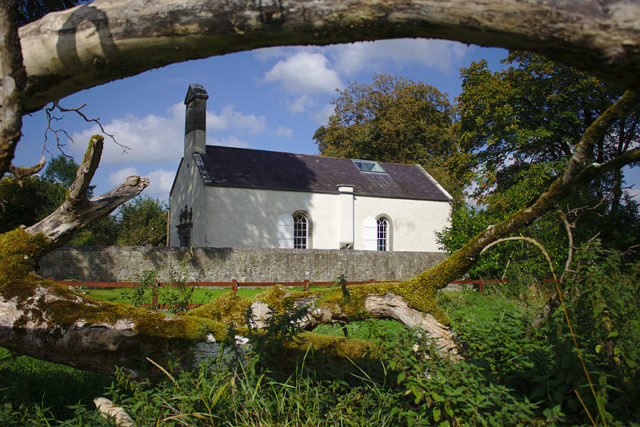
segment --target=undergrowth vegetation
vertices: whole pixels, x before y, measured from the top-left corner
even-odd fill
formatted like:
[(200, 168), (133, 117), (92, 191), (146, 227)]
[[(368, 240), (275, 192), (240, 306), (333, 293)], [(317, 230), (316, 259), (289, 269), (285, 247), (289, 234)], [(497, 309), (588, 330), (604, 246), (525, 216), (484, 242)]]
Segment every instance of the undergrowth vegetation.
[[(184, 371), (174, 366), (166, 366), (166, 380), (158, 383), (135, 380), (122, 371), (108, 378), (4, 352), (0, 362), (0, 422), (7, 425), (110, 425), (93, 409), (92, 398), (105, 395), (132, 416), (137, 426), (168, 425), (294, 425), (298, 426), (335, 425), (357, 426), (436, 425), (638, 425), (640, 418), (635, 408), (640, 392), (640, 315), (637, 310), (640, 288), (640, 265), (618, 251), (605, 250), (595, 240), (577, 254), (564, 286), (567, 309), (580, 351), (578, 355), (561, 308), (541, 327), (531, 326), (552, 288), (531, 286), (529, 281), (489, 284), (484, 294), (468, 291), (439, 294), (438, 303), (446, 310), (461, 345), (465, 361), (457, 362), (438, 356), (435, 345), (393, 321), (364, 321), (346, 326), (348, 336), (372, 340), (385, 356), (381, 359), (336, 361), (312, 352), (300, 355), (296, 364), (284, 364), (277, 354), (283, 340), (299, 338), (291, 323), (296, 314), (274, 319), (262, 341), (255, 336), (253, 346), (236, 351), (233, 331), (229, 331), (229, 342), (218, 358), (193, 371)], [(317, 332), (343, 335), (343, 326), (324, 325)], [(583, 357), (592, 388), (580, 363)]]

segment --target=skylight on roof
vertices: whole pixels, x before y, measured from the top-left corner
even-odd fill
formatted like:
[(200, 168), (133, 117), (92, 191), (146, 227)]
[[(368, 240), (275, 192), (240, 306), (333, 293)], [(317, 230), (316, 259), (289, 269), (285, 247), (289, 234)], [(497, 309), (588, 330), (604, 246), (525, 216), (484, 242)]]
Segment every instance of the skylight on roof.
[(352, 159), (352, 161), (360, 171), (365, 172), (370, 172), (385, 173), (384, 169), (380, 165), (377, 161), (364, 160), (360, 160)]

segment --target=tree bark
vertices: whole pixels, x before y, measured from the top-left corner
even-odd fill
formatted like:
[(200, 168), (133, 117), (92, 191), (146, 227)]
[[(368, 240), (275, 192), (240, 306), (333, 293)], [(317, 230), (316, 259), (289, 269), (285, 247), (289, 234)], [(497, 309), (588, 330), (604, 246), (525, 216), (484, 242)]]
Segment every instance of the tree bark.
[(2, 108), (0, 112), (0, 179), (11, 168), (16, 146), (21, 136), (24, 93), (27, 81), (22, 59), (20, 42), (16, 25), (16, 4), (9, 1), (3, 1), (0, 5), (0, 64), (2, 75)]
[(281, 45), (314, 45), (406, 37), (440, 38), (487, 46), (499, 46), (511, 49), (531, 50), (595, 73), (603, 78), (626, 87), (640, 87), (640, 4), (623, 0), (522, 1), (510, 0), (421, 0), (394, 2), (383, 0), (261, 0), (210, 1), (190, 0), (147, 1), (143, 0), (97, 0), (65, 11), (50, 14), (21, 28), (20, 33), (27, 76), (25, 111), (34, 111), (53, 101), (86, 88), (172, 63), (257, 48)]

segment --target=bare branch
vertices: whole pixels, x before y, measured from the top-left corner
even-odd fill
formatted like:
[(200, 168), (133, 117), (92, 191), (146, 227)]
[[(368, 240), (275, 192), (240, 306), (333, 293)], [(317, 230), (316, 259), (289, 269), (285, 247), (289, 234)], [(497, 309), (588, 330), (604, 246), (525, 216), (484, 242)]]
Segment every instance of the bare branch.
[(480, 253), (480, 256), (489, 249), (494, 246), (500, 243), (507, 241), (513, 241), (517, 240), (524, 241), (531, 243), (540, 249), (546, 260), (549, 266), (549, 267), (555, 283), (559, 282), (554, 270), (552, 261), (548, 253), (542, 244), (535, 239), (529, 237), (523, 236), (513, 236), (499, 239), (491, 243), (484, 247)]
[(559, 280), (561, 283), (564, 282), (565, 277), (568, 272), (573, 259), (574, 243), (573, 238), (573, 234), (572, 229), (575, 228), (575, 223), (570, 223), (566, 214), (562, 211), (558, 211), (558, 215), (563, 223), (564, 224), (568, 239), (568, 253), (563, 272)]
[[(48, 141), (49, 134), (51, 133), (55, 136), (57, 149), (66, 156), (64, 152), (64, 146), (67, 144), (61, 143), (60, 134), (62, 134), (68, 141), (73, 142), (73, 139), (65, 129), (56, 129), (51, 126), (54, 121), (58, 122), (62, 120), (65, 113), (74, 113), (80, 116), (85, 122), (95, 124), (100, 129), (101, 133), (107, 136), (125, 152), (131, 148), (120, 143), (113, 134), (107, 132), (99, 118), (90, 118), (81, 110), (87, 106), (84, 104), (79, 107), (71, 108), (62, 107), (57, 100), (45, 107), (45, 114), (47, 118), (47, 127), (44, 133), (44, 145), (43, 150), (48, 151), (46, 146)], [(57, 110), (63, 115), (61, 116), (57, 116), (53, 113)]]
[(66, 200), (73, 204), (78, 205), (85, 203), (87, 200), (87, 192), (100, 160), (103, 148), (104, 137), (98, 135), (94, 135), (89, 142), (88, 148), (82, 161), (76, 173), (76, 177), (70, 187), (66, 197)]
[(46, 163), (46, 159), (43, 155), (39, 163), (31, 167), (27, 168), (21, 167), (17, 167), (12, 164), (9, 167), (9, 172), (14, 175), (20, 185), (26, 177), (34, 175), (42, 170)]

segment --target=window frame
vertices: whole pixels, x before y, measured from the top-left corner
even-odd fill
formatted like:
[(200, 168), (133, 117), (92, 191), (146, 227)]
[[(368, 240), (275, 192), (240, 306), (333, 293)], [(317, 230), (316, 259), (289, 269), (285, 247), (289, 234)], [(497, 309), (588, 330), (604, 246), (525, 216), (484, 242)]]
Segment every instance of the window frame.
[(391, 222), (387, 216), (383, 215), (376, 218), (376, 251), (391, 251)]
[(311, 247), (310, 243), (311, 233), (311, 222), (307, 213), (301, 211), (297, 211), (292, 214), (293, 220), (293, 249), (308, 249)]

